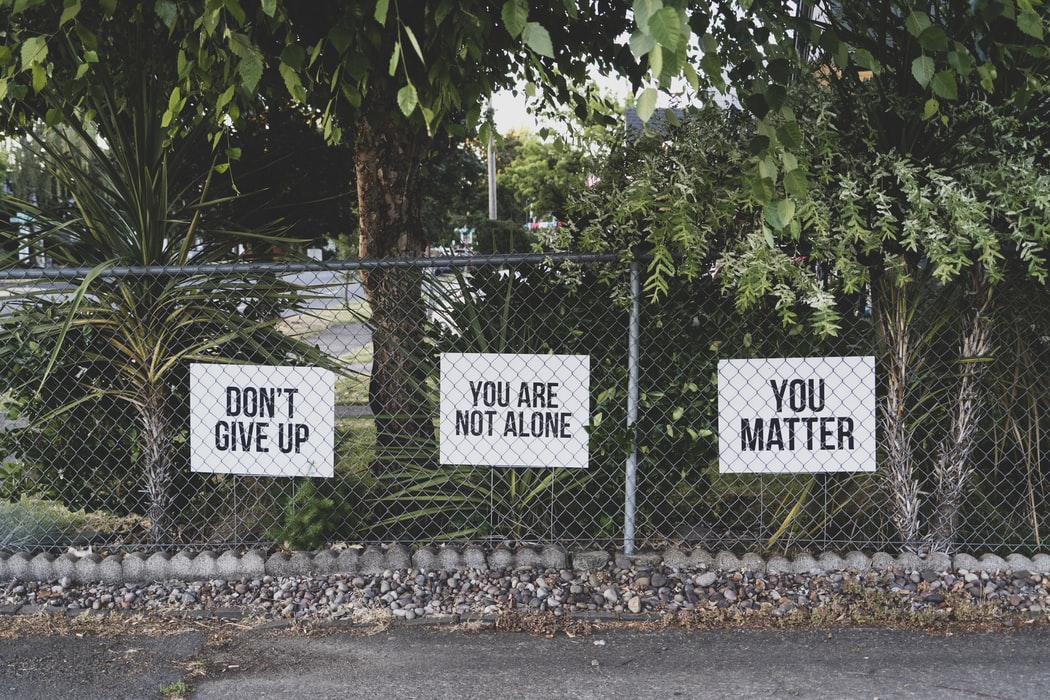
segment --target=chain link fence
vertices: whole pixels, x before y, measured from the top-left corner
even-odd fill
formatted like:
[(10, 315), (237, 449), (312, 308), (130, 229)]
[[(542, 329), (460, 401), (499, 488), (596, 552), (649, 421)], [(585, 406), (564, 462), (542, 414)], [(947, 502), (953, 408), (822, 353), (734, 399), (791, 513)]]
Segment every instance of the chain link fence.
[[(339, 543), (556, 543), (572, 548), (647, 548), (671, 545), (766, 552), (898, 548), (1040, 551), (1050, 520), (1046, 469), (1050, 319), (1045, 288), (1004, 287), (994, 313), (969, 294), (939, 287), (886, 287), (843, 300), (841, 333), (824, 339), (783, 323), (771, 305), (742, 310), (715, 277), (679, 282), (656, 301), (639, 295), (639, 270), (615, 256), (561, 254), (304, 264), (266, 264), (177, 269), (13, 269), (0, 272), (0, 401), (0, 550), (279, 546), (310, 550)], [(246, 367), (276, 367), (271, 375), (237, 374)]]

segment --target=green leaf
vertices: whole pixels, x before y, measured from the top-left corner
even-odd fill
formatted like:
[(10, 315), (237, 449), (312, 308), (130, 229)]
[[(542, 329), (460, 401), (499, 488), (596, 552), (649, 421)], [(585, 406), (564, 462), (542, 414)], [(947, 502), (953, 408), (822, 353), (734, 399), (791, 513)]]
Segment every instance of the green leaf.
[(170, 32), (173, 28), (178, 14), (178, 9), (176, 3), (171, 0), (158, 0), (154, 6), (154, 10), (165, 26)]
[(416, 89), (411, 83), (401, 88), (397, 94), (397, 99), (398, 105), (403, 115), (407, 117), (411, 115), (418, 105), (418, 95)]
[(784, 178), (784, 187), (786, 192), (794, 197), (800, 198), (805, 196), (809, 188), (808, 180), (804, 172), (798, 169), (794, 169), (785, 173)]
[(800, 149), (803, 145), (803, 138), (800, 126), (796, 120), (793, 119), (784, 123), (781, 127), (777, 128), (776, 133), (778, 139), (786, 148), (793, 149)]
[(374, 18), (380, 25), (385, 26), (387, 19), (389, 7), (389, 0), (377, 0), (376, 7), (374, 13)]
[(866, 49), (857, 49), (854, 53), (854, 59), (859, 66), (870, 71), (876, 75), (880, 75), (882, 68), (881, 63)]
[(42, 63), (47, 57), (48, 53), (48, 49), (45, 36), (36, 36), (25, 40), (22, 45), (21, 50), (21, 62), (22, 70), (26, 70), (35, 65)]
[(764, 179), (768, 179), (775, 182), (778, 174), (778, 169), (775, 163), (769, 158), (759, 160), (758, 167), (759, 176)]
[(663, 7), (650, 17), (648, 23), (649, 32), (660, 45), (673, 51), (677, 49), (679, 41), (682, 35), (681, 20), (677, 10), (672, 7)]
[(958, 89), (956, 79), (956, 75), (954, 70), (945, 70), (937, 73), (932, 80), (932, 89), (934, 94), (943, 99), (952, 100), (958, 99)]
[(232, 85), (220, 95), (216, 103), (215, 108), (217, 112), (222, 112), (226, 105), (230, 103), (234, 95), (235, 90), (235, 86)]
[(767, 87), (764, 97), (769, 108), (774, 111), (779, 111), (785, 103), (787, 99), (787, 92), (783, 85), (772, 84)]
[(233, 18), (239, 27), (245, 23), (247, 16), (245, 11), (241, 6), (239, 0), (224, 0), (223, 5)]
[(180, 87), (175, 86), (170, 94), (167, 107), (169, 111), (175, 111), (182, 99)]
[(12, 16), (43, 3), (43, 0), (15, 0), (11, 13)]
[(926, 29), (932, 25), (931, 19), (924, 13), (916, 12), (912, 12), (905, 21), (905, 25), (908, 32), (914, 37), (918, 38)]
[(425, 64), (425, 60), (419, 43), (416, 38), (414, 33), (409, 26), (405, 25), (404, 30), (416, 54), (421, 62)]
[(763, 119), (768, 113), (769, 109), (768, 104), (763, 93), (751, 93), (745, 97), (745, 104), (750, 111), (759, 119)]
[(769, 136), (762, 134), (757, 134), (748, 143), (748, 148), (749, 152), (755, 155), (762, 154), (770, 145), (770, 140)]
[(658, 91), (654, 87), (649, 87), (642, 90), (636, 101), (636, 111), (639, 118), (644, 122), (648, 122), (655, 110), (658, 95)]
[(255, 51), (248, 36), (240, 32), (230, 32), (228, 42), (231, 53), (240, 58), (246, 58), (256, 52)]
[(650, 35), (645, 33), (640, 30), (636, 30), (632, 33), (629, 44), (632, 54), (637, 60), (648, 54), (656, 46), (656, 40)]
[(390, 58), (388, 66), (388, 75), (393, 76), (396, 74), (402, 51), (400, 42), (396, 42)]
[(518, 38), (522, 33), (527, 23), (529, 10), (528, 4), (528, 0), (508, 0), (504, 4), (501, 10), (501, 18), (508, 32), (512, 38)]
[(832, 58), (837, 66), (841, 68), (846, 68), (849, 61), (849, 47), (843, 42), (842, 42), (834, 31), (824, 31), (820, 37), (819, 44)]
[(305, 50), (299, 44), (290, 44), (284, 48), (280, 56), (280, 60), (296, 71), (301, 71), (303, 67), (306, 57)]
[(780, 200), (769, 203), (764, 209), (764, 217), (767, 223), (776, 230), (780, 230), (786, 228), (791, 222), (794, 217), (795, 211), (795, 203), (791, 200)]
[(775, 190), (775, 184), (772, 179), (759, 177), (753, 177), (751, 185), (751, 193), (754, 200), (762, 204), (768, 203), (773, 197)]
[(536, 22), (528, 22), (523, 30), (522, 37), (524, 44), (535, 53), (550, 58), (554, 57), (553, 45), (548, 30)]
[(274, 17), (276, 10), (276, 0), (262, 0), (261, 7), (265, 15), (269, 17)]
[(74, 19), (79, 14), (81, 7), (81, 0), (64, 0), (63, 10), (60, 17), (59, 27)]
[(924, 109), (923, 118), (927, 120), (933, 117), (939, 110), (939, 100), (935, 97), (931, 97), (925, 102)]
[(34, 63), (31, 68), (32, 78), (32, 84), (34, 92), (39, 93), (47, 83), (47, 75), (43, 66), (38, 63)]
[(766, 69), (773, 81), (780, 85), (787, 85), (791, 83), (793, 76), (793, 67), (791, 62), (783, 58), (778, 58), (769, 62)]
[(716, 53), (705, 53), (700, 60), (700, 64), (701, 68), (708, 79), (717, 89), (723, 90), (725, 86), (722, 65), (720, 59)]
[(1024, 33), (1038, 40), (1042, 40), (1044, 36), (1044, 31), (1042, 21), (1039, 15), (1031, 9), (1020, 13), (1017, 18), (1017, 27)]
[(933, 59), (927, 56), (920, 56), (912, 61), (912, 75), (919, 84), (924, 87), (928, 86), (935, 73), (935, 65)]
[(247, 92), (254, 92), (263, 74), (263, 63), (261, 58), (258, 54), (252, 53), (240, 61), (237, 67), (241, 82)]
[[(280, 63), (278, 70), (285, 84), (286, 89), (291, 97), (299, 102), (306, 102), (306, 92), (303, 86), (298, 72), (286, 64)], [(261, 74), (261, 60), (260, 62), (260, 76)]]
[(952, 51), (948, 53), (948, 62), (956, 71), (960, 76), (967, 77), (972, 70), (973, 66), (973, 59), (966, 51)]
[(947, 51), (948, 47), (948, 38), (944, 29), (937, 25), (931, 25), (922, 32), (918, 37), (919, 45), (925, 50), (937, 52)]
[(116, 10), (117, 0), (100, 0), (100, 4), (106, 17), (112, 17)]
[(994, 82), (997, 77), (997, 71), (994, 65), (990, 64), (981, 64), (977, 69), (980, 79), (981, 86), (988, 92), (994, 92)]

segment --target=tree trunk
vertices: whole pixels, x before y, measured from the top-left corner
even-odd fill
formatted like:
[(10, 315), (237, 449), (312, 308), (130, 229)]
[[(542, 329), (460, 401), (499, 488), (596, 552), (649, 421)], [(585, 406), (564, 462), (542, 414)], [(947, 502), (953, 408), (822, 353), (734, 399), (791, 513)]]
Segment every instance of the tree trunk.
[(138, 410), (143, 429), (143, 452), (145, 480), (145, 491), (148, 499), (149, 533), (153, 546), (159, 549), (174, 544), (174, 531), (171, 510), (171, 490), (173, 478), (171, 460), (171, 440), (168, 407), (163, 390), (151, 387), (141, 399)]
[(888, 273), (872, 274), (872, 299), (878, 342), (886, 364), (887, 388), (885, 398), (880, 407), (886, 450), (886, 464), (883, 475), (891, 503), (891, 519), (904, 546), (915, 547), (919, 536), (919, 484), (914, 475), (912, 432), (907, 423), (907, 399), (913, 366), (918, 352), (917, 341), (910, 332), (911, 318), (914, 311), (914, 301), (909, 299), (908, 287), (901, 284)]
[(991, 354), (991, 317), (992, 295), (982, 267), (978, 265), (973, 272), (972, 289), (974, 306), (962, 336), (960, 350), (960, 376), (949, 435), (941, 443), (934, 473), (936, 509), (927, 539), (932, 551), (952, 553), (958, 544), (963, 502), (967, 494), (973, 469), (971, 457), (976, 438), (982, 401), (981, 382), (987, 371), (986, 358)]
[[(375, 472), (388, 471), (395, 463), (432, 461), (435, 451), (433, 411), (426, 387), (426, 352), (423, 340), (425, 308), (422, 296), (422, 269), (392, 265), (363, 271), (363, 286), (370, 306), (374, 353), (368, 400), (377, 430)], [(422, 257), (426, 243), (422, 225), (418, 170), (428, 142), (412, 129), (398, 128), (398, 121), (376, 116), (359, 120), (355, 144), (355, 162), (360, 223), (359, 255), (363, 260)]]

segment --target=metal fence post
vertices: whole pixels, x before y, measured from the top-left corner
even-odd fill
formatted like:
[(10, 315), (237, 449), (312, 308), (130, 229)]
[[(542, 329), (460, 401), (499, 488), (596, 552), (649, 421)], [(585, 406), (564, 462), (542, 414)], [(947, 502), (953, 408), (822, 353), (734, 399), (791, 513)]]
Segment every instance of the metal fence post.
[(632, 435), (626, 465), (624, 528), (624, 554), (629, 555), (634, 554), (637, 469), (637, 442), (636, 429), (638, 417), (638, 401), (640, 338), (640, 273), (638, 260), (633, 259), (630, 267), (631, 307), (629, 327), (627, 410), (627, 425)]

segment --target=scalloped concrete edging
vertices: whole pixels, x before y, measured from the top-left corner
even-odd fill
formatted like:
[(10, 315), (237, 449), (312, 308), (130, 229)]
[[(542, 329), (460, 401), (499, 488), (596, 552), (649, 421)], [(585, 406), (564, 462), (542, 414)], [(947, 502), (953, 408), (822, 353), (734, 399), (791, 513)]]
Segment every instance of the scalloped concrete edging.
[(628, 556), (601, 551), (570, 552), (557, 546), (484, 549), (476, 546), (454, 547), (423, 547), (413, 550), (401, 545), (268, 554), (259, 550), (214, 552), (134, 553), (107, 556), (39, 553), (0, 553), (0, 580), (46, 581), (66, 578), (75, 583), (101, 582), (111, 584), (171, 580), (250, 579), (264, 576), (283, 577), (340, 574), (378, 575), (385, 571), (402, 569), (441, 570), (520, 568), (596, 571), (611, 565), (620, 568), (661, 566), (681, 570), (742, 570), (772, 574), (819, 574), (843, 569), (880, 570), (896, 567), (911, 571), (940, 571), (957, 570), (996, 572), (1019, 571), (1050, 573), (1050, 555), (1040, 553), (1031, 558), (1016, 553), (1008, 556), (934, 553), (925, 558), (908, 552), (896, 555), (880, 552), (870, 556), (855, 550), (844, 555), (828, 552), (818, 557), (803, 553), (791, 558), (780, 556), (763, 557), (754, 553), (739, 555), (725, 551), (714, 553), (701, 549), (688, 551), (676, 548)]

